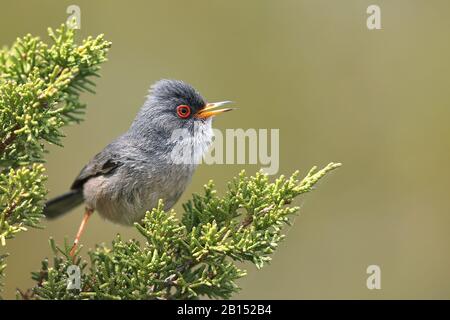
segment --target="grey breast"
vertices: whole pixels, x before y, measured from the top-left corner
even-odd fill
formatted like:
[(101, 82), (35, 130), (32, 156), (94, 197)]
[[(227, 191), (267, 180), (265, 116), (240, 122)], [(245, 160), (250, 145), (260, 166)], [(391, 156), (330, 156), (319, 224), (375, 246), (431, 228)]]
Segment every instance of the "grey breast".
[(165, 206), (165, 210), (170, 209), (180, 197), (190, 181), (195, 167), (188, 165), (169, 164), (162, 161), (145, 161), (127, 158), (123, 166), (119, 167), (112, 173), (91, 178), (84, 185), (83, 191), (86, 203), (90, 207), (95, 210), (103, 217), (113, 222), (128, 225), (141, 221), (147, 211), (153, 209), (161, 198), (164, 202)]

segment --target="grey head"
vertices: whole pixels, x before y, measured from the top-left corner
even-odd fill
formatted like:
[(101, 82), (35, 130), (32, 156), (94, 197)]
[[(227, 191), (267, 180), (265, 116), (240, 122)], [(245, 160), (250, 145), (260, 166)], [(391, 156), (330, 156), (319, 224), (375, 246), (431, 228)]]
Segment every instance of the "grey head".
[(223, 105), (229, 101), (208, 104), (198, 91), (188, 84), (182, 81), (162, 79), (151, 86), (150, 93), (141, 109), (137, 115), (130, 129), (130, 131), (141, 136), (146, 136), (149, 130), (152, 131), (155, 129), (164, 134), (171, 133), (177, 129), (186, 129), (193, 133), (195, 125), (203, 125), (211, 122), (213, 116), (223, 112), (231, 110), (230, 108), (215, 110), (212, 109)]
[(129, 130), (126, 136), (131, 137), (134, 141), (138, 141), (142, 148), (168, 156), (171, 151), (174, 147), (178, 147), (191, 150), (196, 163), (208, 147), (212, 138), (212, 118), (221, 113), (232, 110), (231, 108), (218, 108), (230, 102), (226, 101), (213, 103), (207, 103), (197, 90), (190, 85), (182, 81), (162, 79), (151, 86), (149, 94), (142, 108), (138, 113)]

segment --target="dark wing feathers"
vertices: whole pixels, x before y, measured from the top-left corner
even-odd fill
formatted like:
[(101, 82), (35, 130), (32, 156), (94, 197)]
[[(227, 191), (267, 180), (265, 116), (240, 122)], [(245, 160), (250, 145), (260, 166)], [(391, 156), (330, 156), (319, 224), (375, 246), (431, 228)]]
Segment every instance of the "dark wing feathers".
[(72, 190), (81, 189), (85, 182), (91, 178), (94, 177), (111, 173), (123, 164), (113, 155), (109, 153), (104, 152), (100, 152), (82, 169), (78, 176), (73, 183), (71, 187)]

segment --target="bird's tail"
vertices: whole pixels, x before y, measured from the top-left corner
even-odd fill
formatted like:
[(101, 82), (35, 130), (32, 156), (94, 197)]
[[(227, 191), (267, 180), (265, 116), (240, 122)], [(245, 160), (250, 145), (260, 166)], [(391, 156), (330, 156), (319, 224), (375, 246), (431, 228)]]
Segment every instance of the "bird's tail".
[(79, 190), (72, 190), (50, 200), (46, 202), (43, 214), (49, 219), (53, 219), (60, 216), (79, 205), (84, 201), (83, 198), (82, 190), (78, 189)]

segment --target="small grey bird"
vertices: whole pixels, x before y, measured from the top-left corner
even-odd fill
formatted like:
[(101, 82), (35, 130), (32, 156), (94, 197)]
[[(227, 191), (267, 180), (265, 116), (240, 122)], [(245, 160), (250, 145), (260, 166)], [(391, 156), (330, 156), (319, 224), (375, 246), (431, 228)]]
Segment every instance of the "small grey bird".
[(85, 226), (92, 213), (96, 211), (103, 217), (113, 222), (126, 225), (131, 225), (142, 220), (146, 211), (155, 207), (161, 198), (164, 202), (166, 210), (172, 207), (180, 197), (189, 183), (200, 159), (212, 141), (212, 116), (231, 110), (231, 108), (217, 108), (230, 102), (207, 103), (195, 89), (186, 83), (174, 80), (161, 80), (152, 86), (148, 97), (128, 130), (108, 145), (83, 168), (71, 186), (70, 191), (47, 202), (44, 211), (47, 218), (56, 218), (84, 202), (85, 206), (85, 213), (77, 234), (71, 253), (73, 255)]

